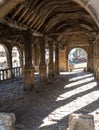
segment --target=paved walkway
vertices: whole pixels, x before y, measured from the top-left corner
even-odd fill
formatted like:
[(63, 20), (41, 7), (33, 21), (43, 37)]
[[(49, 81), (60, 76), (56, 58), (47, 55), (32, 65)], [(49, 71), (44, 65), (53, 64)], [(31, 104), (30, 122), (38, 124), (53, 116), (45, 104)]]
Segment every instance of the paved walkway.
[(68, 127), (68, 120), (69, 114), (74, 113), (90, 113), (94, 115), (95, 121), (95, 130), (99, 130), (99, 88), (92, 74), (87, 72), (82, 72), (76, 73), (78, 72), (73, 72), (71, 73), (61, 73), (61, 75), (57, 76), (52, 80), (48, 82), (49, 83), (45, 86), (40, 86), (38, 82), (38, 78), (36, 76), (36, 89), (32, 92), (23, 92), (22, 87), (23, 81), (18, 79), (16, 79), (5, 81), (0, 83), (0, 112), (11, 112), (15, 113), (17, 121), (16, 122), (16, 130), (66, 130)]

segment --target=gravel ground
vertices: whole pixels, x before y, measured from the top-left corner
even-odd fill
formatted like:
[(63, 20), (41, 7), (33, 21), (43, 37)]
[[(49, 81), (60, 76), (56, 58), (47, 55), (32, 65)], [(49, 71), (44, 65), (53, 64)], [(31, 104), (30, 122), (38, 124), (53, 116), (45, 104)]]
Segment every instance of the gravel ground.
[(22, 79), (14, 79), (1, 82), (0, 83), (0, 112), (11, 112), (15, 113), (16, 117), (16, 124), (15, 126), (16, 130), (64, 130), (68, 129), (68, 118), (71, 113), (94, 114), (95, 130), (99, 130), (99, 88), (95, 79), (94, 78), (93, 74), (86, 72), (70, 72), (72, 73), (65, 72), (67, 73), (62, 73), (58, 76), (56, 76), (51, 80), (49, 80), (47, 85), (43, 86), (44, 85), (41, 86), (38, 81), (39, 81), (38, 76), (35, 76), (35, 87), (34, 91), (28, 92), (24, 92), (22, 88), (23, 87), (23, 83)]

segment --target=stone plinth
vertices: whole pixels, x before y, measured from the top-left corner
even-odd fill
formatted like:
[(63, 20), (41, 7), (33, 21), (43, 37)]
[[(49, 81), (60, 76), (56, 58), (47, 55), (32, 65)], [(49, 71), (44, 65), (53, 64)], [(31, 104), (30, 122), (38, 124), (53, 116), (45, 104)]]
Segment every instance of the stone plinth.
[(30, 68), (32, 69), (24, 69), (24, 88), (22, 89), (27, 90), (33, 90), (34, 86), (34, 68)]
[(16, 118), (15, 120), (15, 115), (12, 113), (0, 113), (0, 130), (16, 130), (14, 128), (15, 122)]
[(42, 84), (46, 84), (47, 82), (46, 67), (46, 65), (44, 64), (40, 64), (39, 69), (40, 82)]
[(67, 69), (66, 63), (67, 65), (66, 60), (66, 50), (65, 49), (63, 50), (59, 50), (59, 69), (61, 72), (65, 72)]
[(52, 63), (53, 64), (49, 63), (48, 67), (49, 65), (49, 78), (52, 78), (54, 75), (54, 64)]
[(73, 114), (69, 116), (69, 130), (94, 130), (94, 123), (93, 116), (91, 115), (87, 115), (77, 114)]

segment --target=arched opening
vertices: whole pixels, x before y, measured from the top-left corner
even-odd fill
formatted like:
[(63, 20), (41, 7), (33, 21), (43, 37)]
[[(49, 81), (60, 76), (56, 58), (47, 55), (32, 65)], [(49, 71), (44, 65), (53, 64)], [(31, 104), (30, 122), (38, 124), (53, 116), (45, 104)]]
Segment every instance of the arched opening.
[[(50, 60), (50, 51), (47, 47), (45, 50), (45, 61), (47, 68), (47, 74), (49, 74), (49, 65), (51, 61)], [(55, 64), (55, 50), (53, 50), (53, 64)]]
[(7, 49), (5, 45), (0, 44), (0, 69), (3, 69), (8, 68), (8, 56)]
[(45, 51), (45, 61), (47, 68), (47, 73), (48, 75), (48, 70), (49, 58), (49, 49), (46, 48)]
[(74, 48), (69, 52), (68, 57), (68, 69), (69, 71), (82, 70), (86, 71), (87, 69), (87, 53), (85, 49), (81, 48)]
[(20, 67), (21, 65), (21, 56), (20, 51), (18, 47), (14, 46), (12, 49), (12, 67)]

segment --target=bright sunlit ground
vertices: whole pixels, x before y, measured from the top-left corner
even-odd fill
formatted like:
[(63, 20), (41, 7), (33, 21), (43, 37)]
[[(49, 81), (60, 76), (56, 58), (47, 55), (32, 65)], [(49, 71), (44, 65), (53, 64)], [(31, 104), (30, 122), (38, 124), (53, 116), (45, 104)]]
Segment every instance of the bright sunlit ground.
[[(40, 127), (49, 125), (58, 123), (56, 122), (60, 120), (61, 120), (65, 117), (71, 114), (71, 113), (75, 113), (80, 110), (84, 112), (80, 112), (85, 114), (85, 113), (94, 115), (95, 123), (95, 130), (99, 130), (99, 113), (97, 114), (95, 113), (99, 112), (99, 104), (96, 106), (92, 106), (96, 108), (94, 111), (93, 108), (88, 108), (88, 109), (85, 107), (91, 104), (92, 104), (98, 100), (99, 103), (99, 90), (98, 88), (95, 92), (94, 89), (97, 85), (97, 83), (94, 79), (93, 74), (86, 74), (81, 76), (73, 77), (69, 78), (69, 80), (68, 84), (64, 85), (64, 89), (71, 90), (66, 92), (60, 95), (56, 98), (56, 102), (65, 101), (66, 101), (66, 104), (65, 104), (51, 112), (43, 121), (43, 123)], [(64, 75), (68, 74), (71, 75), (76, 73), (76, 74), (83, 71), (83, 69), (74, 69), (73, 72), (67, 73), (69, 72), (62, 72), (59, 74)], [(69, 101), (71, 97), (72, 99), (72, 100), (70, 103)], [(71, 89), (72, 87), (73, 89), (73, 90)]]

